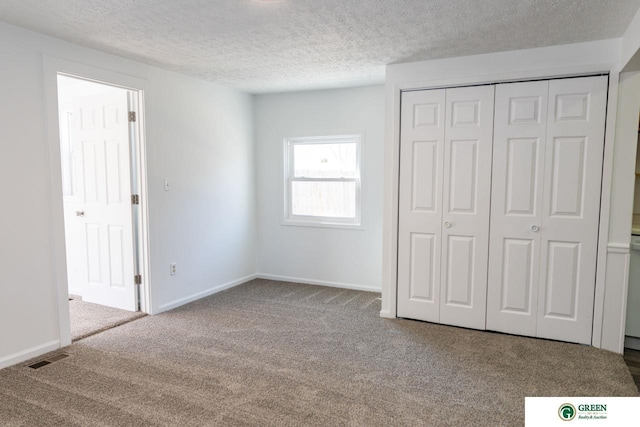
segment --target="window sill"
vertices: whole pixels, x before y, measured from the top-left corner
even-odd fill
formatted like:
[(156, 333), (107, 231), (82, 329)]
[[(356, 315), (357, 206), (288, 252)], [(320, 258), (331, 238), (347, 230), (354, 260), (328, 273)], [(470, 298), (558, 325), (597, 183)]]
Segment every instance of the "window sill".
[(304, 227), (328, 228), (339, 229), (364, 230), (364, 226), (360, 224), (336, 223), (328, 221), (317, 221), (295, 220), (291, 220), (287, 219), (282, 221), (281, 225), (285, 226)]

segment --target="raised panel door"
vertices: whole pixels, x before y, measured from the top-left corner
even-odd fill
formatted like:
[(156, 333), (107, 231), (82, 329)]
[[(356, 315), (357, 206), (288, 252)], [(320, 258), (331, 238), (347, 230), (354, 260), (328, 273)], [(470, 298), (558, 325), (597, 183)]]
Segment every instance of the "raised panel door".
[(487, 329), (523, 335), (536, 336), (540, 245), (540, 227), (542, 215), (542, 199), (549, 81), (530, 82), (500, 84), (496, 87), (491, 209), (489, 272), (487, 310)]
[(442, 201), (442, 193), (444, 140), (445, 90), (428, 90), (402, 93), (402, 101), (400, 163), (398, 266), (398, 285), (397, 308), (398, 316), (434, 322), (439, 322), (440, 268)]
[(443, 186), (442, 240), (440, 318), (441, 323), (479, 329), (485, 329), (490, 197), (493, 130), (494, 86), (487, 86), (446, 89), (446, 114)]
[(541, 228), (541, 253), (540, 286), (538, 300), (537, 336), (547, 338), (590, 344), (591, 340), (597, 249), (606, 107), (608, 80), (606, 76), (553, 80), (549, 84), (549, 99), (545, 169), (545, 181)]
[(72, 184), (73, 194), (65, 197), (65, 231), (67, 242), (67, 262), (69, 274), (70, 288), (81, 294), (84, 301), (135, 311), (137, 307), (137, 292), (134, 282), (134, 259), (131, 196), (131, 174), (127, 90), (114, 90), (97, 95), (78, 96), (73, 99), (73, 115), (78, 119), (70, 121), (68, 131), (68, 143), (72, 152), (71, 158), (74, 164), (68, 175), (73, 178)]

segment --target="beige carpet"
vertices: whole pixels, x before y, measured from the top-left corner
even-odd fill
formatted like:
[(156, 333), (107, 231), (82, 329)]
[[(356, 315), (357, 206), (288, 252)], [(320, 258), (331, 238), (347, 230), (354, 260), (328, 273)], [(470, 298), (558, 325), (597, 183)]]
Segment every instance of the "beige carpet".
[(413, 321), (380, 319), (378, 294), (258, 280), (160, 315), (149, 316), (82, 340), (64, 350), (72, 356), (37, 370), (19, 366), (0, 371), (0, 425), (123, 426), (161, 425), (166, 426), (225, 425), (284, 426), (354, 426), (523, 425), (524, 396), (551, 395), (637, 396), (638, 392), (621, 356), (584, 346), (469, 330)]
[(81, 297), (72, 296), (73, 299), (69, 301), (71, 332), (72, 340), (75, 341), (142, 317), (145, 313), (127, 311), (82, 301)]

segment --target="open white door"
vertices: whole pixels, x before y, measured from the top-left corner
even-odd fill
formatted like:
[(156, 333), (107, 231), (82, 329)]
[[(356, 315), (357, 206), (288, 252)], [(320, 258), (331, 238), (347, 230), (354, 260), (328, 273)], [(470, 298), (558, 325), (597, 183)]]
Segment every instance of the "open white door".
[[(75, 97), (61, 109), (61, 133), (65, 195), (64, 201), (68, 275), (71, 290), (78, 289), (85, 301), (136, 312), (138, 297), (135, 283), (131, 194), (131, 172), (127, 90), (113, 88), (107, 92), (96, 95)], [(68, 164), (65, 168), (65, 130), (67, 145)]]

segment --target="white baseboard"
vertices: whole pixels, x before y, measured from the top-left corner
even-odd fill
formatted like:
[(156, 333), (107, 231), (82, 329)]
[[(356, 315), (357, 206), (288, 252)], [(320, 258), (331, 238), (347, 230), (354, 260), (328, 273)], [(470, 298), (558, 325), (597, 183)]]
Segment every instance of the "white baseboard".
[(73, 289), (69, 288), (69, 295), (73, 295), (77, 296), (82, 297), (82, 289)]
[(1, 358), (0, 359), (0, 369), (2, 369), (14, 365), (60, 348), (60, 340), (55, 340), (44, 344)]
[(380, 317), (385, 318), (389, 318), (393, 319), (397, 317), (395, 316), (393, 316), (390, 311), (386, 310), (381, 310), (380, 313)]
[(82, 290), (78, 289), (69, 289), (69, 296), (74, 295), (78, 297), (82, 298)]
[(356, 290), (380, 293), (380, 288), (345, 283), (324, 281), (302, 278), (276, 275), (264, 273), (258, 273), (243, 277), (189, 296), (161, 305), (158, 309), (151, 314), (158, 314), (178, 307), (186, 304), (247, 282), (251, 280), (259, 278), (264, 279), (308, 284)]
[(182, 298), (176, 300), (166, 304), (159, 306), (158, 310), (151, 314), (158, 314), (162, 312), (170, 310), (205, 297), (209, 296), (222, 291), (239, 285), (245, 283), (258, 277), (256, 274), (252, 274), (217, 286), (216, 286), (201, 292)]
[(336, 282), (324, 281), (304, 278), (284, 276), (262, 273), (257, 273), (255, 277), (270, 280), (281, 281), (314, 285), (348, 289), (372, 292), (380, 293), (382, 288), (373, 287), (362, 285), (351, 284)]

